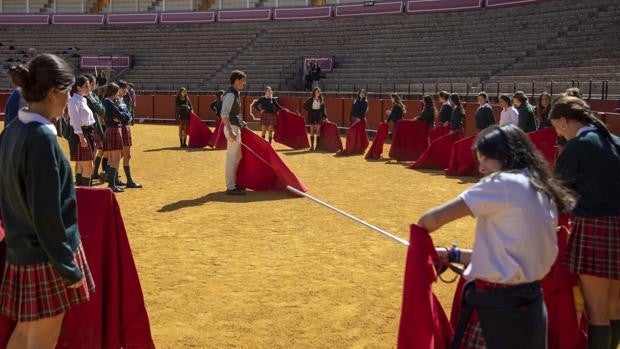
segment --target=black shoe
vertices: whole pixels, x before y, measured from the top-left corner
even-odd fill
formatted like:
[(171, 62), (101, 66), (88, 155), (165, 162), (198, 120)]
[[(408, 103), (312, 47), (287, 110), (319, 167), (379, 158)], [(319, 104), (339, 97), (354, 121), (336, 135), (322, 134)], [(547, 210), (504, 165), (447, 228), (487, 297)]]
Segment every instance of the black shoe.
[(111, 186), (113, 187), (109, 187), (112, 191), (116, 193), (121, 193), (125, 191), (121, 188), (117, 186)]
[(246, 194), (245, 190), (242, 190), (238, 188), (234, 188), (236, 189), (230, 189), (226, 190), (226, 194), (229, 195), (246, 195)]
[(92, 180), (99, 180), (101, 178), (99, 174), (97, 173), (93, 173), (91, 177)]
[(119, 179), (117, 177), (116, 184), (116, 185), (120, 187), (121, 186), (125, 186), (128, 184), (124, 182), (123, 182)]
[(129, 182), (126, 184), (126, 188), (142, 188), (144, 187), (140, 184), (136, 182)]
[(236, 189), (244, 192), (246, 191), (246, 187), (238, 186), (237, 185)]

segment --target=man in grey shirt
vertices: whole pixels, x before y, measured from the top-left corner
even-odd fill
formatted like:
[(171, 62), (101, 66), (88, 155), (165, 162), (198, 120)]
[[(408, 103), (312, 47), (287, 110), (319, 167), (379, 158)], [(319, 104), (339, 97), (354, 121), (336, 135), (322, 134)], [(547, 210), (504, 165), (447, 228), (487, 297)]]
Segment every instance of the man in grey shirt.
[(227, 147), (225, 171), (227, 194), (232, 195), (245, 195), (245, 188), (238, 187), (236, 183), (236, 174), (238, 166), (242, 156), (241, 149), (241, 128), (246, 125), (241, 114), (241, 105), (239, 91), (245, 88), (246, 82), (246, 73), (235, 69), (231, 74), (230, 79), (230, 86), (225, 93), (223, 97), (222, 104), (221, 117), (224, 124), (224, 131), (227, 141)]

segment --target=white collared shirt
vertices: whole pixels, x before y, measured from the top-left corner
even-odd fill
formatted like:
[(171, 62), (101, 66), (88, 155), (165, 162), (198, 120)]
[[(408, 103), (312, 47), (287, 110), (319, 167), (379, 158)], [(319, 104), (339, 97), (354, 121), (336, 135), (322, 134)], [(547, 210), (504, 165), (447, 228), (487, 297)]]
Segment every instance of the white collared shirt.
[(595, 131), (596, 129), (596, 127), (590, 124), (582, 127), (577, 131), (576, 137), (580, 136), (582, 133), (590, 131)]
[(68, 102), (68, 111), (70, 119), (70, 123), (74, 130), (74, 134), (82, 134), (82, 126), (92, 126), (95, 122), (92, 110), (88, 106), (86, 98), (82, 96), (75, 92)]
[(22, 122), (26, 124), (33, 122), (36, 122), (42, 124), (46, 127), (51, 131), (52, 131), (54, 135), (57, 135), (57, 131), (56, 128), (52, 122), (46, 118), (36, 113), (31, 112), (26, 108), (21, 108), (18, 113), (18, 119)]
[(314, 99), (312, 105), (312, 109), (315, 110), (319, 110), (321, 107), (321, 101), (319, 100)]
[(519, 119), (519, 115), (517, 110), (513, 106), (509, 106), (501, 111), (499, 125), (501, 126), (505, 125), (510, 124), (517, 126), (518, 126)]

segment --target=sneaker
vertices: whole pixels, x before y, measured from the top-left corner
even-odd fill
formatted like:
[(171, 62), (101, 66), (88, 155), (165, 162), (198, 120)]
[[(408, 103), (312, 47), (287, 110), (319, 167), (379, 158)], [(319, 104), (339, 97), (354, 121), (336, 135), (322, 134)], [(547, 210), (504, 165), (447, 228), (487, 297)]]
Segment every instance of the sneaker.
[(230, 189), (226, 190), (226, 194), (229, 195), (246, 195), (246, 194), (245, 190), (242, 190), (238, 188), (234, 188), (236, 189)]

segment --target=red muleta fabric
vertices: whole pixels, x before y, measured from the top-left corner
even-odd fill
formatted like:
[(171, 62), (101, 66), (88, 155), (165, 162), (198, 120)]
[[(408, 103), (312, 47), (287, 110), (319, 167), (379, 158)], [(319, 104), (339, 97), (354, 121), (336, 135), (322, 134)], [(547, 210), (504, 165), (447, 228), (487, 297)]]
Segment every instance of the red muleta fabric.
[[(56, 348), (89, 349), (155, 349), (151, 335), (149, 321), (138, 276), (119, 207), (114, 195), (109, 189), (89, 188), (76, 188), (78, 209), (78, 224), (85, 253), (95, 284), (96, 289), (89, 302), (72, 307), (66, 314), (58, 343)], [(15, 324), (8, 317), (0, 316), (0, 347), (5, 347)], [(2, 258), (5, 250), (4, 241), (2, 241)]]
[(541, 153), (550, 165), (552, 168), (555, 163), (556, 151), (557, 133), (553, 127), (549, 127), (533, 132), (527, 133), (530, 139)]
[(290, 186), (303, 192), (307, 192), (307, 188), (300, 180), (286, 165), (270, 144), (250, 130), (242, 128), (242, 158), (237, 171), (237, 185), (256, 191), (287, 191), (286, 187)]
[(388, 126), (386, 122), (381, 122), (378, 127), (375, 137), (371, 146), (365, 156), (365, 159), (380, 159), (383, 151), (383, 147), (386, 140), (388, 136)]
[(475, 136), (470, 136), (453, 143), (448, 167), (445, 170), (446, 175), (451, 176), (479, 176), (478, 167), (472, 148), (475, 140)]
[(422, 155), (418, 158), (419, 159), (407, 168), (413, 169), (440, 169), (442, 170), (448, 167), (450, 158), (450, 154), (452, 149), (452, 145), (463, 137), (461, 132), (455, 132), (439, 138), (432, 142)]
[(274, 138), (275, 141), (293, 149), (300, 149), (309, 148), (309, 143), (306, 130), (305, 120), (303, 116), (286, 109), (281, 109), (277, 115), (277, 123)]
[(337, 153), (337, 155), (360, 155), (364, 153), (368, 147), (369, 143), (368, 137), (366, 131), (366, 119), (361, 119), (352, 125), (347, 131), (346, 140), (346, 144), (345, 149)]
[(437, 126), (429, 130), (428, 136), (429, 140), (429, 144), (433, 142), (433, 141), (450, 133), (450, 126)]
[(321, 123), (320, 130), (320, 135), (319, 150), (321, 150), (332, 153), (335, 153), (343, 149), (342, 142), (338, 130), (337, 125), (329, 120), (326, 120)]
[(408, 251), (404, 278), (403, 299), (398, 338), (398, 349), (440, 349), (449, 348), (453, 335), (453, 329), (440, 303), (432, 291), (432, 284), (436, 281), (437, 276), (434, 264), (437, 259), (435, 248), (428, 232), (416, 225), (412, 224), (410, 230), (410, 244)]
[(224, 134), (224, 123), (220, 121), (221, 122), (216, 122), (216, 128), (212, 137), (209, 139), (208, 146), (217, 149), (226, 149), (227, 147), (227, 142), (226, 138)]
[(202, 148), (206, 147), (209, 143), (210, 139), (213, 137), (213, 133), (206, 124), (204, 124), (200, 118), (194, 113), (190, 111), (190, 116), (188, 133), (189, 137), (189, 142), (188, 144), (189, 148)]
[(396, 126), (393, 140), (389, 152), (389, 157), (398, 161), (413, 161), (418, 159), (428, 146), (428, 124), (419, 120), (399, 120)]

